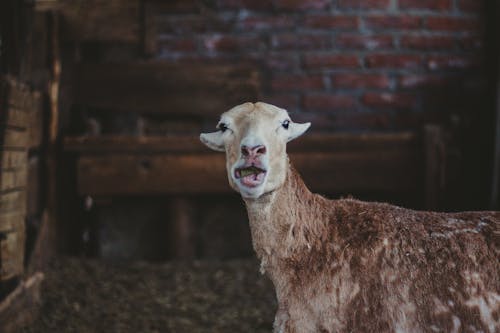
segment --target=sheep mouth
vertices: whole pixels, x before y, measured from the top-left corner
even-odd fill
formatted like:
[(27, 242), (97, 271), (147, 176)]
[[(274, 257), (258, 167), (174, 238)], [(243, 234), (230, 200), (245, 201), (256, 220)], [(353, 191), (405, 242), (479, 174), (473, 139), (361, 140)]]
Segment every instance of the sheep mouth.
[(256, 187), (262, 184), (264, 180), (266, 174), (266, 170), (255, 166), (249, 166), (251, 167), (236, 168), (234, 174), (236, 179), (237, 179), (244, 185), (248, 187)]

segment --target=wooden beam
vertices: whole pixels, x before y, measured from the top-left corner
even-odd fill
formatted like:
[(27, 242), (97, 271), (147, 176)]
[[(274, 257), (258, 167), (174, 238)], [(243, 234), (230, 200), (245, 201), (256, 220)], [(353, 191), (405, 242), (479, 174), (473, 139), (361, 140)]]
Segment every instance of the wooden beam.
[[(165, 154), (141, 154), (83, 155), (77, 162), (78, 188), (80, 194), (99, 196), (165, 194), (202, 193), (222, 193), (231, 192), (225, 169), (225, 156), (221, 154)], [(327, 192), (388, 191), (408, 191), (417, 189), (421, 178), (418, 173), (420, 157), (409, 151), (363, 151), (361, 152), (343, 152), (339, 153), (317, 152), (308, 153), (304, 152), (291, 153), (291, 160), (302, 175), (310, 188), (316, 191)]]
[(36, 0), (35, 5), (35, 10), (40, 11), (49, 11), (56, 12), (63, 18), (64, 26), (62, 33), (66, 39), (82, 41), (100, 41), (119, 42), (138, 43), (140, 30), (140, 0), (47, 0)]
[[(68, 137), (64, 138), (64, 151), (81, 154), (122, 153), (211, 153), (211, 151), (201, 143), (199, 137), (190, 135), (182, 136), (116, 136), (88, 136)], [(292, 152), (309, 151), (337, 152), (346, 151), (401, 150), (417, 151), (419, 147), (419, 136), (414, 132), (355, 134), (349, 133), (325, 134), (318, 133), (305, 135), (299, 139), (289, 143), (287, 149)]]
[(231, 65), (194, 65), (184, 66), (161, 63), (132, 63), (128, 64), (82, 65), (76, 69), (76, 99), (75, 103), (106, 111), (129, 111), (141, 113), (157, 113), (177, 115), (192, 115), (204, 117), (214, 116), (243, 101), (254, 100), (258, 99), (258, 73), (251, 68), (245, 66)]

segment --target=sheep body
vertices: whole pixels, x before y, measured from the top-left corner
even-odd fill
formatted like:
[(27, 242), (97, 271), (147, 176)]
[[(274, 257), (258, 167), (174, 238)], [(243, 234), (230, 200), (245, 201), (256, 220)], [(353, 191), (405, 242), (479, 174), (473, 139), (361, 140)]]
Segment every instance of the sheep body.
[(450, 214), (414, 211), (382, 203), (370, 203), (349, 199), (331, 201), (310, 192), (289, 162), (286, 152), (286, 144), (304, 133), (311, 125), (292, 122), (286, 110), (266, 103), (243, 103), (222, 114), (216, 132), (200, 134), (200, 138), (209, 148), (226, 153), (226, 170), (230, 186), (241, 194), (247, 207), (254, 249), (261, 261), (261, 269), (266, 272), (274, 283), (278, 304), (274, 327), (275, 333), (392, 332), (500, 332), (500, 261), (499, 254), (500, 232), (500, 212), (470, 212)]
[(415, 211), (381, 203), (369, 203), (351, 199), (329, 200), (309, 192), (296, 171), (290, 166), (283, 186), (255, 200), (245, 200), (249, 217), (254, 248), (262, 264), (275, 286), (279, 307), (275, 321), (275, 332), (299, 333), (316, 332), (498, 332), (500, 325), (499, 226), (500, 212), (435, 213)]

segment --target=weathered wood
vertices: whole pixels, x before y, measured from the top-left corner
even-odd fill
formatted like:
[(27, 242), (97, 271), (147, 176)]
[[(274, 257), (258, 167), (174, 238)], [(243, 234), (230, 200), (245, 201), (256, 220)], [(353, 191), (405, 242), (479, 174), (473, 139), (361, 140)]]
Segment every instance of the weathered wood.
[(128, 64), (82, 65), (76, 69), (76, 103), (82, 105), (110, 111), (132, 111), (140, 113), (157, 113), (179, 115), (192, 115), (206, 117), (218, 115), (221, 111), (247, 100), (256, 100), (258, 96), (258, 73), (253, 69), (245, 66), (231, 65), (193, 65), (185, 66), (161, 63), (134, 63)]
[[(181, 13), (192, 12), (196, 9), (203, 10), (204, 3), (200, 1), (184, 0), (156, 1), (146, 0), (144, 4), (144, 50), (146, 54), (154, 54), (158, 49), (159, 34), (164, 33), (166, 29), (163, 29), (161, 17), (167, 15), (174, 13)], [(207, 14), (203, 19), (208, 22), (204, 23), (215, 27), (228, 23), (219, 22), (220, 20), (216, 16)]]
[(34, 92), (26, 85), (18, 81), (11, 77), (7, 76), (8, 77), (2, 77), (1, 79), (6, 87), (7, 91), (6, 101), (8, 106), (23, 111), (28, 110), (32, 110), (36, 104), (40, 103), (41, 95), (38, 93)]
[(44, 124), (43, 115), (43, 106), (41, 98), (36, 100), (37, 101), (33, 104), (33, 108), (29, 112), (28, 134), (29, 135), (28, 142), (28, 146), (31, 148), (39, 147), (43, 141)]
[[(2, 214), (15, 212), (18, 213), (24, 213), (25, 210), (26, 194), (24, 190), (14, 191), (0, 194), (0, 219)], [(4, 224), (0, 221), (0, 225)]]
[(27, 129), (29, 124), (30, 124), (30, 114), (21, 109), (13, 108), (15, 107), (10, 107), (7, 112), (5, 122), (6, 125), (12, 127), (16, 127), (22, 129)]
[(35, 274), (20, 283), (14, 291), (4, 300), (0, 304), (0, 331), (4, 333), (10, 333), (19, 332), (22, 327), (27, 327), (36, 319), (41, 301), (41, 296), (40, 292), (44, 274), (40, 272), (36, 272)]
[(179, 196), (172, 198), (168, 206), (169, 224), (167, 237), (169, 241), (169, 251), (172, 257), (172, 258), (185, 260), (190, 259), (194, 259), (196, 255), (196, 248), (195, 231), (196, 227), (194, 217), (193, 215), (194, 209), (192, 202), (188, 198)]
[[(141, 154), (130, 155), (119, 154), (115, 155), (83, 155), (78, 162), (78, 187), (80, 194), (99, 195), (152, 194), (175, 193), (197, 193), (230, 192), (225, 169), (225, 158), (223, 154), (155, 154), (151, 155)], [(408, 191), (417, 188), (419, 179), (418, 170), (419, 157), (412, 152), (398, 151), (391, 152), (377, 151), (369, 152), (340, 153), (319, 152), (305, 153), (291, 153), (291, 159), (304, 178), (306, 182), (313, 190), (326, 192), (363, 191)]]
[(4, 132), (4, 138), (3, 145), (4, 147), (13, 148), (19, 148), (23, 149), (27, 147), (28, 146), (29, 138), (29, 132), (26, 130), (22, 130), (10, 128), (6, 128)]
[(4, 281), (21, 275), (24, 270), (24, 255), (25, 237), (24, 216), (22, 222), (17, 228), (4, 233), (5, 237), (0, 243), (0, 256), (1, 260), (0, 271), (0, 281)]
[(21, 167), (27, 165), (27, 151), (23, 150), (2, 150), (0, 147), (0, 169), (13, 169)]
[(0, 232), (8, 232), (19, 229), (19, 228), (24, 227), (25, 213), (25, 208), (21, 206), (21, 209), (16, 211), (11, 212), (3, 213), (0, 214)]
[[(110, 136), (88, 137), (84, 136), (76, 137), (65, 137), (64, 142), (64, 151), (86, 154), (113, 153), (212, 153), (200, 141), (198, 135), (184, 136)], [(399, 133), (341, 134), (309, 134), (289, 143), (288, 151), (294, 152), (305, 151), (323, 151), (327, 152), (354, 151), (393, 150), (410, 151), (419, 152), (419, 136), (413, 132), (397, 132)]]
[(27, 217), (37, 216), (43, 209), (42, 205), (41, 188), (41, 179), (40, 160), (38, 156), (34, 156), (29, 158), (28, 165), (27, 183), (26, 190)]
[(10, 169), (4, 170), (0, 172), (0, 192), (25, 187), (27, 180), (27, 166), (22, 167), (17, 169)]
[(138, 43), (140, 30), (140, 0), (41, 0), (37, 0), (35, 9), (39, 11), (56, 11), (63, 17), (65, 25), (63, 31), (63, 36), (68, 39), (83, 41), (100, 41), (119, 42)]

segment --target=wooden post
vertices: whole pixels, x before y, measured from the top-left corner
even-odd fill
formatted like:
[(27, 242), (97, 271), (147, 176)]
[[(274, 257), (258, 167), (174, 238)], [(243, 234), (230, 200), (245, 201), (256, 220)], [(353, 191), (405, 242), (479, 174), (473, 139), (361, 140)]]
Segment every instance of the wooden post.
[(49, 101), (49, 119), (47, 135), (47, 153), (45, 162), (46, 168), (46, 208), (43, 214), (40, 230), (35, 244), (29, 269), (31, 271), (35, 271), (43, 268), (50, 257), (53, 256), (60, 246), (60, 241), (57, 234), (60, 227), (57, 223), (58, 207), (57, 185), (58, 186), (57, 154), (59, 134), (59, 89), (61, 70), (61, 66), (59, 44), (59, 17), (57, 12), (50, 12), (50, 18), (49, 31), (50, 35), (51, 73), (51, 78), (47, 86)]
[(169, 240), (169, 249), (173, 259), (177, 259), (186, 260), (195, 258), (196, 252), (195, 236), (194, 217), (194, 209), (192, 203), (187, 197), (173, 197), (170, 202), (169, 227), (168, 229), (169, 233), (168, 242)]

